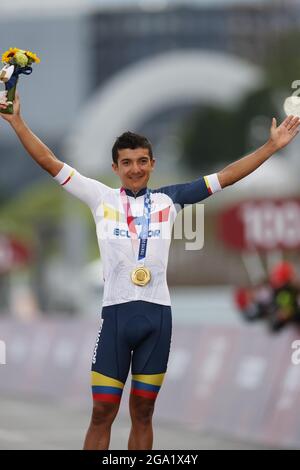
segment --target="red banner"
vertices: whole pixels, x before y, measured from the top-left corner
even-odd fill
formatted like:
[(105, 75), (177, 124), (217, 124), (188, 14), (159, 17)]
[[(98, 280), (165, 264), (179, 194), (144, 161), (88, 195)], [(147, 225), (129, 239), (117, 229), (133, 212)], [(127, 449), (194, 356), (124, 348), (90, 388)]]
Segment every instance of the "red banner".
[(5, 235), (0, 235), (0, 272), (8, 271), (13, 268), (20, 265), (27, 264), (31, 259), (31, 254), (29, 248), (19, 241), (15, 239), (9, 237)]
[(228, 247), (238, 250), (263, 250), (265, 251), (277, 249), (294, 249), (300, 247), (300, 199), (270, 200), (261, 200), (245, 201), (234, 206), (220, 214), (218, 230), (219, 236)]

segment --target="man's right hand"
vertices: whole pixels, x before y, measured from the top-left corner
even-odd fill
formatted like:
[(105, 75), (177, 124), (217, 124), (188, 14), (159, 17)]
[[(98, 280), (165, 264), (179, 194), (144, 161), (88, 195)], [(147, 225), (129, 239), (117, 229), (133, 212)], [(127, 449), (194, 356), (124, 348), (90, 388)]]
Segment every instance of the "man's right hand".
[[(13, 105), (13, 114), (5, 114), (0, 112), (0, 116), (5, 120), (11, 123), (15, 120), (20, 117), (20, 100), (18, 92), (16, 92), (16, 93)], [(10, 103), (7, 100), (6, 94), (0, 101), (0, 110), (2, 109), (6, 109)]]

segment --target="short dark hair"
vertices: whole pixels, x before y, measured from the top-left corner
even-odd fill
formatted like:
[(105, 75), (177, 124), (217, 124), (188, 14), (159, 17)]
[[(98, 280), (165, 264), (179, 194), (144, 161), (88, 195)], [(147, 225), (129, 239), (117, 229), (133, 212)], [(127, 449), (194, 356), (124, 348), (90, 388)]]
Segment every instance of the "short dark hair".
[(151, 144), (145, 136), (141, 135), (128, 131), (127, 131), (117, 138), (112, 148), (112, 158), (114, 163), (118, 165), (118, 151), (122, 149), (135, 149), (139, 148), (148, 149), (150, 158), (152, 161), (153, 157), (153, 153)]

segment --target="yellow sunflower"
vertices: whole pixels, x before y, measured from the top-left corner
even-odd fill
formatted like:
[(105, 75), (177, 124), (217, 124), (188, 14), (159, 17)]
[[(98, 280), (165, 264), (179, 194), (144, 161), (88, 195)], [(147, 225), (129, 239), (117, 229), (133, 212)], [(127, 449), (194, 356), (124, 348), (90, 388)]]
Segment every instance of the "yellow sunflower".
[(29, 51), (26, 51), (25, 53), (26, 55), (32, 62), (39, 63), (40, 61), (39, 57), (34, 53)]
[(21, 49), (15, 48), (10, 48), (9, 50), (3, 53), (2, 58), (2, 62), (10, 63), (10, 60), (14, 57), (15, 53), (19, 51)]

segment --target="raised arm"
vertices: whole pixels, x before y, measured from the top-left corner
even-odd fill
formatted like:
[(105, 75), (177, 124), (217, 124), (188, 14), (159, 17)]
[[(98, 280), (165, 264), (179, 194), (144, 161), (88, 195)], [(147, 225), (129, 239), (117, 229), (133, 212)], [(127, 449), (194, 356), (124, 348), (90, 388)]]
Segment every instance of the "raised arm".
[[(1, 117), (8, 122), (9, 122), (29, 155), (46, 171), (53, 177), (59, 173), (64, 164), (59, 160), (56, 157), (53, 153), (29, 128), (21, 116), (20, 111), (20, 101), (19, 96), (17, 93), (14, 103), (14, 112), (12, 115), (0, 113)], [(4, 109), (8, 106), (5, 96), (0, 103), (0, 109)]]
[(222, 188), (231, 185), (245, 177), (251, 173), (272, 156), (276, 152), (290, 143), (299, 132), (300, 119), (298, 117), (288, 116), (278, 128), (277, 126), (276, 119), (273, 117), (269, 140), (264, 145), (254, 152), (227, 166), (221, 171), (217, 173), (218, 179)]

